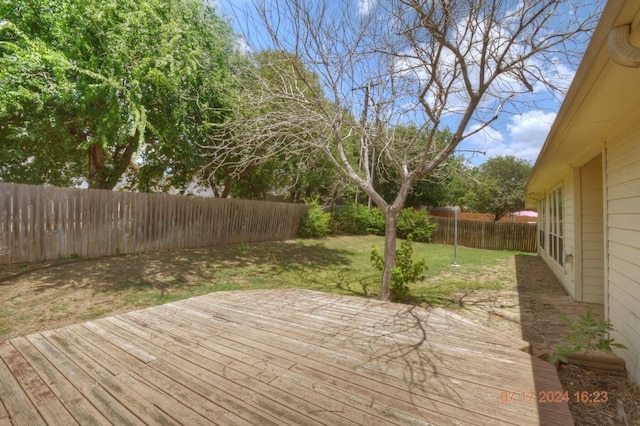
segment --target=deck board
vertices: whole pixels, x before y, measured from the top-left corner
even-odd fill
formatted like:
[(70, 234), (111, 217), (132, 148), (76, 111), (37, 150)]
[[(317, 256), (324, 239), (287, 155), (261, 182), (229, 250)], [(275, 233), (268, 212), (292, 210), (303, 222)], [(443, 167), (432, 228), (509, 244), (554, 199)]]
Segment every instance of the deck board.
[[(425, 309), (367, 299), (291, 289), (216, 293), (0, 342), (0, 424), (140, 424), (378, 425), (433, 424), (573, 424), (567, 404), (523, 401), (520, 392), (561, 391), (561, 386), (553, 366), (529, 355), (526, 341), (509, 338), (442, 309)], [(502, 391), (515, 391), (519, 395), (511, 402), (500, 402)]]

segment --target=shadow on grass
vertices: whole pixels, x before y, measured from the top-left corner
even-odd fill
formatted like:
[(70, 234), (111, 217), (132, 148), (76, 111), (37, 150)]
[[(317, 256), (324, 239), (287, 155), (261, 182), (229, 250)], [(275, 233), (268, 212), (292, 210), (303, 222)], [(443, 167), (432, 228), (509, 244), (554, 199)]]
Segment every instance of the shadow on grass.
[(420, 289), (420, 294), (412, 294), (406, 297), (401, 302), (410, 305), (418, 305), (426, 308), (441, 307), (451, 309), (457, 309), (464, 308), (466, 304), (465, 297), (475, 292), (480, 289), (484, 289), (484, 285), (472, 285), (468, 282), (459, 282), (461, 283), (450, 284), (443, 286), (439, 283), (434, 283), (428, 284)]
[(334, 285), (337, 290), (344, 294), (369, 298), (377, 297), (380, 286), (380, 275), (377, 273), (372, 274), (360, 277), (354, 281), (353, 277), (338, 276), (335, 280), (332, 280), (331, 284)]
[(313, 279), (309, 272), (315, 269), (338, 269), (351, 264), (348, 251), (328, 248), (320, 244), (304, 245), (292, 242), (268, 242), (139, 254), (126, 255), (104, 258), (69, 261), (32, 268), (29, 274), (20, 274), (21, 279), (31, 274), (39, 281), (35, 292), (44, 292), (55, 287), (72, 286), (78, 288), (89, 288), (95, 292), (107, 292), (122, 293), (158, 291), (162, 293), (188, 292), (197, 287), (205, 287), (209, 291), (234, 289), (233, 281), (246, 282), (260, 275), (271, 281), (271, 287), (278, 288), (280, 283), (274, 281), (281, 272), (297, 273), (309, 279)]

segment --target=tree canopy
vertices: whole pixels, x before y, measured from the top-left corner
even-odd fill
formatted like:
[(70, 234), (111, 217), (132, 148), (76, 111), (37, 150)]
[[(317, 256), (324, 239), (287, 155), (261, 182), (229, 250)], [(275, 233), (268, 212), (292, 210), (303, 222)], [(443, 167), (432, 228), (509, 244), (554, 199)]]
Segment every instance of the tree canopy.
[(215, 10), (201, 0), (6, 0), (0, 0), (0, 139), (2, 143), (0, 150), (0, 180), (25, 183), (43, 183), (69, 185), (85, 181), (93, 188), (113, 189), (127, 174), (127, 183), (144, 189), (172, 187), (186, 188), (206, 161), (201, 146), (213, 123), (222, 121), (228, 108), (229, 93), (233, 90), (234, 38), (229, 25), (215, 14)]
[[(239, 89), (234, 103), (233, 114), (228, 117), (236, 124), (232, 127), (224, 127), (212, 138), (223, 142), (209, 152), (210, 167), (205, 170), (212, 170), (208, 179), (214, 183), (219, 196), (224, 197), (230, 195), (242, 198), (261, 199), (274, 195), (293, 202), (300, 202), (305, 199), (318, 198), (330, 199), (340, 195), (344, 191), (345, 182), (327, 159), (313, 149), (297, 149), (296, 138), (315, 138), (313, 127), (306, 122), (296, 123), (290, 119), (294, 116), (306, 117), (307, 112), (315, 112), (325, 102), (317, 76), (313, 74), (289, 52), (269, 50), (247, 55), (247, 65), (238, 76)], [(242, 150), (243, 139), (254, 136), (256, 131), (273, 142), (262, 146), (259, 151)], [(274, 91), (286, 90), (293, 87), (305, 100), (304, 106), (279, 97), (265, 95), (265, 90)]]
[(498, 156), (488, 160), (476, 169), (477, 179), (466, 200), (468, 206), (474, 211), (492, 214), (495, 221), (499, 220), (508, 213), (512, 213), (524, 209), (525, 203), (524, 190), (532, 168), (528, 161), (511, 156)]

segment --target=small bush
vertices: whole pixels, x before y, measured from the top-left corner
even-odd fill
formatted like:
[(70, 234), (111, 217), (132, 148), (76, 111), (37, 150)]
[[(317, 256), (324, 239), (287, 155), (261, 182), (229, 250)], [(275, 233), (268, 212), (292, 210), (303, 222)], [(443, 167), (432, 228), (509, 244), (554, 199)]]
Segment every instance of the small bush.
[(378, 208), (372, 208), (369, 212), (369, 229), (370, 233), (377, 235), (385, 235), (385, 218), (383, 212)]
[(331, 214), (325, 212), (317, 200), (312, 200), (306, 203), (310, 206), (304, 215), (300, 229), (300, 236), (305, 237), (323, 237), (329, 235), (331, 231), (329, 224), (331, 218)]
[(377, 208), (369, 208), (363, 205), (357, 204), (348, 204), (345, 208), (339, 209), (334, 209), (332, 213), (331, 224), (331, 228), (334, 233), (353, 234), (359, 235), (370, 234), (384, 235), (384, 217), (381, 211)]
[(611, 351), (612, 347), (616, 347), (622, 349), (628, 349), (625, 345), (615, 342), (613, 338), (606, 338), (606, 334), (615, 330), (609, 320), (599, 319), (593, 318), (593, 313), (590, 309), (584, 316), (580, 316), (578, 320), (571, 320), (565, 317), (561, 317), (562, 321), (570, 327), (572, 332), (569, 336), (565, 337), (566, 344), (558, 347), (556, 353), (551, 356), (550, 363), (562, 362), (567, 363), (569, 356), (582, 351), (585, 353), (592, 350), (602, 350)]
[[(391, 281), (390, 288), (393, 300), (401, 301), (407, 298), (410, 294), (409, 284), (424, 280), (423, 274), (428, 268), (424, 259), (421, 259), (414, 263), (412, 241), (412, 235), (409, 234), (406, 241), (402, 242), (400, 247), (396, 252), (396, 265), (391, 271)], [(372, 246), (370, 258), (374, 267), (380, 271), (384, 270), (384, 258), (378, 251), (375, 246)]]
[(416, 242), (429, 242), (433, 233), (438, 225), (429, 222), (429, 216), (425, 211), (407, 208), (402, 210), (399, 217), (397, 225), (397, 233), (398, 237), (406, 239), (411, 234)]
[[(331, 214), (331, 220), (330, 224), (332, 232), (338, 234), (346, 234), (363, 235), (368, 234), (385, 235), (385, 218), (383, 212), (377, 207), (369, 208), (360, 204), (349, 204), (343, 208), (334, 208)], [(436, 224), (429, 223), (429, 216), (425, 211), (412, 209), (403, 209), (398, 219), (397, 230), (397, 234), (399, 238), (406, 239), (409, 234), (413, 234), (413, 241), (426, 242), (430, 241), (432, 234), (436, 228)]]

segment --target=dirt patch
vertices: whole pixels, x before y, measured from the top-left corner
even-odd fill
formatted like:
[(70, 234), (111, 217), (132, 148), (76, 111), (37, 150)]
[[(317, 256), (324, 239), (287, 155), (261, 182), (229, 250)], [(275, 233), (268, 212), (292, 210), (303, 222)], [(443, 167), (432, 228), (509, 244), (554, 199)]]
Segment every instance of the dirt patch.
[[(310, 268), (338, 270), (349, 262), (342, 251), (321, 247), (300, 245), (294, 241), (245, 244), (128, 255), (91, 259), (76, 259), (26, 265), (0, 266), (0, 339), (6, 339), (146, 307), (204, 294), (214, 291), (265, 288), (275, 285), (292, 286), (299, 282), (298, 271), (306, 271)], [(278, 280), (284, 267), (289, 273), (289, 281)]]
[[(553, 353), (571, 331), (567, 325), (562, 322), (561, 317), (577, 318), (590, 310), (598, 317), (603, 316), (603, 306), (595, 304), (577, 303), (566, 293), (553, 274), (539, 257), (529, 256), (514, 256), (510, 270), (512, 275), (511, 284), (501, 290), (481, 290), (459, 295), (463, 308), (460, 313), (477, 322), (530, 342), (534, 351), (534, 355), (545, 359)], [(558, 374), (563, 387), (569, 397), (569, 406), (576, 425), (640, 425), (640, 388), (625, 378), (611, 374), (591, 371), (584, 368), (571, 365), (560, 365)], [(606, 393), (606, 401), (590, 402), (585, 394), (585, 401), (575, 397), (577, 391), (579, 396), (585, 391), (593, 397), (594, 393)]]
[[(640, 425), (640, 389), (636, 386), (631, 385), (626, 378), (606, 373), (591, 371), (572, 365), (561, 365), (558, 374), (564, 388), (570, 396), (570, 409), (576, 425), (582, 426), (623, 425)], [(592, 402), (588, 399), (593, 400), (596, 395), (599, 402)], [(576, 395), (580, 395), (583, 400), (577, 400)]]
[[(127, 311), (169, 301), (179, 292), (188, 295), (189, 288), (200, 285), (207, 280), (215, 282), (212, 277), (214, 269), (208, 260), (206, 251), (191, 250), (183, 252), (169, 252), (121, 256), (89, 260), (62, 261), (0, 268), (0, 339), (6, 339)], [(145, 299), (145, 290), (153, 290), (162, 296)]]

